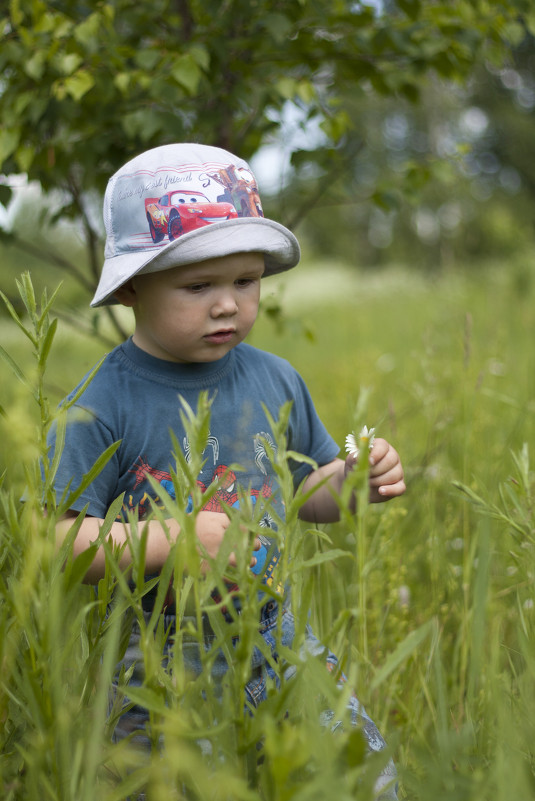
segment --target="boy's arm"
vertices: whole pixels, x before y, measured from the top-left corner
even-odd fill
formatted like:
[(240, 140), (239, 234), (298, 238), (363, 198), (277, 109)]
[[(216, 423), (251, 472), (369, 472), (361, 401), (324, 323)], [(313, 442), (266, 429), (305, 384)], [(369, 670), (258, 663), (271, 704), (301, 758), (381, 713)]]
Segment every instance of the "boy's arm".
[[(299, 513), (300, 518), (308, 522), (317, 523), (326, 523), (339, 521), (339, 509), (334, 496), (340, 494), (345, 477), (356, 463), (356, 458), (350, 455), (344, 461), (338, 458), (310, 473), (304, 483), (302, 491), (306, 492), (327, 478), (327, 483), (317, 489), (314, 493), (302, 506)], [(376, 503), (385, 501), (403, 494), (405, 490), (404, 475), (400, 458), (395, 449), (384, 439), (376, 438), (369, 459), (370, 463), (369, 474), (370, 502)]]
[[(148, 527), (148, 532), (145, 570), (147, 574), (156, 574), (160, 572), (173, 544), (180, 535), (180, 527), (174, 519), (166, 520), (168, 535), (157, 519), (139, 525)], [(226, 515), (218, 512), (200, 511), (197, 515), (196, 521), (197, 535), (209, 556), (215, 557), (218, 551), (230, 521)], [(73, 553), (74, 557), (87, 550), (98, 537), (103, 520), (99, 518), (85, 516), (74, 543)], [(126, 544), (120, 563), (121, 568), (125, 569), (131, 564), (131, 555), (128, 547), (129, 531), (129, 524), (121, 522), (113, 522), (108, 539), (120, 546)], [(105, 555), (103, 549), (98, 548), (94, 560), (85, 577), (86, 583), (95, 583), (105, 575)], [(64, 539), (78, 512), (71, 511), (58, 524), (56, 528), (58, 547)], [(230, 555), (229, 564), (235, 564), (234, 554)], [(254, 547), (258, 550), (261, 541), (256, 540)], [(253, 556), (252, 565), (257, 561)]]

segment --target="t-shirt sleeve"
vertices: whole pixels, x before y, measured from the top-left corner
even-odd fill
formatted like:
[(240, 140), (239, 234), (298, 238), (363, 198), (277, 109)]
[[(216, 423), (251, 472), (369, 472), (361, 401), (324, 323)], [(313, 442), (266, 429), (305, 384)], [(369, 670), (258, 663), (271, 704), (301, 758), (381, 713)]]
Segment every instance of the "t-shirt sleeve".
[[(330, 462), (339, 454), (339, 447), (329, 433), (318, 415), (308, 389), (299, 374), (295, 372), (295, 394), (290, 417), (288, 447), (292, 450), (311, 458), (321, 466)], [(313, 469), (309, 464), (294, 462), (293, 467), (294, 484), (296, 488)]]
[[(83, 479), (106, 449), (115, 441), (110, 431), (89, 410), (76, 406), (69, 410), (64, 444), (54, 482), (57, 502), (68, 487), (70, 492), (78, 488)], [(72, 504), (70, 508), (79, 512), (89, 503), (87, 514), (104, 519), (111, 502), (117, 497), (118, 469), (117, 455), (115, 453), (80, 496)], [(53, 425), (49, 437), (49, 459), (53, 458), (56, 445), (56, 429)]]

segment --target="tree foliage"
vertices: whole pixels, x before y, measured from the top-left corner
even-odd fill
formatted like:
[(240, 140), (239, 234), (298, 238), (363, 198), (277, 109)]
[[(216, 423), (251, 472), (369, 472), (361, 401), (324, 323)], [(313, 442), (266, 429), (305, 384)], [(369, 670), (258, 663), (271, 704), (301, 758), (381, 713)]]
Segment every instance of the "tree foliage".
[[(312, 120), (325, 136), (326, 146), (316, 150), (304, 140), (293, 157), (312, 161), (323, 174), (339, 171), (358, 147), (358, 121), (350, 112), (350, 100), (364, 90), (368, 95), (418, 102), (429, 75), (462, 82), (484, 57), (498, 64), (510, 47), (522, 40), (535, 18), (528, 0), (465, 0), (428, 2), (400, 0), (383, 5), (327, 0), (156, 0), (134, 4), (127, 0), (84, 2), (77, 0), (11, 0), (1, 20), (0, 61), (0, 109), (3, 125), (0, 135), (0, 169), (7, 175), (22, 173), (39, 182), (45, 191), (60, 190), (62, 199), (56, 214), (82, 220), (93, 286), (100, 266), (100, 230), (88, 211), (88, 192), (102, 193), (109, 176), (128, 158), (145, 149), (170, 142), (193, 140), (225, 147), (249, 159), (280, 128), (283, 109), (291, 102), (301, 109), (305, 125)], [(294, 226), (314, 202), (313, 194), (288, 216), (287, 223)], [(8, 179), (1, 187), (0, 202), (8, 203), (10, 192)]]
[(480, 65), (463, 86), (434, 80), (422, 91), (422, 102), (415, 104), (392, 98), (353, 97), (347, 99), (346, 110), (358, 123), (358, 130), (345, 137), (335, 151), (340, 167), (339, 174), (317, 173), (312, 183), (310, 153), (295, 154), (296, 169), (292, 182), (281, 195), (288, 208), (298, 208), (302, 180), (310, 192), (315, 184), (319, 200), (303, 222), (300, 235), (320, 258), (334, 253), (363, 267), (398, 262), (433, 273), (456, 264), (474, 268), (491, 260), (525, 257), (532, 246), (535, 193), (531, 132), (535, 97), (535, 80), (533, 38), (528, 38), (520, 50), (513, 50), (504, 66)]

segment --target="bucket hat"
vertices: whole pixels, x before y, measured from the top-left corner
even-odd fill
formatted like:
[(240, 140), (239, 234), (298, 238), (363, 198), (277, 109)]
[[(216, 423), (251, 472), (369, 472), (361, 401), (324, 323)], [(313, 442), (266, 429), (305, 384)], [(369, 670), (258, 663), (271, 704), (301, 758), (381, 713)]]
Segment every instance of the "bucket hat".
[(146, 151), (121, 167), (109, 180), (104, 200), (104, 220), (106, 232), (105, 259), (98, 287), (91, 303), (93, 307), (117, 303), (114, 293), (119, 287), (135, 275), (160, 271), (174, 267), (241, 252), (258, 252), (264, 255), (266, 275), (271, 275), (293, 268), (300, 259), (299, 245), (294, 235), (282, 225), (264, 217), (256, 180), (247, 162), (220, 148), (192, 143), (183, 143), (162, 146)]

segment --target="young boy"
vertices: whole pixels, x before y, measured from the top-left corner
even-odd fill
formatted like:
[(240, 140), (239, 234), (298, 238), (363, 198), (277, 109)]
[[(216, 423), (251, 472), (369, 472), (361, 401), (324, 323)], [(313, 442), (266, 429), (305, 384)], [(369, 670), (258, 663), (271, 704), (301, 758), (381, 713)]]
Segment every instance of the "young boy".
[[(272, 509), (284, 516), (277, 498), (277, 480), (262, 442), (271, 440), (263, 403), (276, 420), (283, 403), (293, 401), (287, 432), (288, 448), (312, 458), (320, 467), (295, 462), (294, 485), (305, 492), (321, 484), (300, 509), (300, 518), (315, 523), (337, 521), (340, 512), (332, 493), (338, 494), (356, 458), (337, 459), (339, 448), (321, 423), (302, 379), (285, 360), (242, 343), (257, 318), (261, 277), (294, 268), (300, 257), (299, 245), (291, 231), (263, 216), (256, 180), (246, 162), (221, 149), (195, 144), (178, 144), (155, 148), (131, 160), (110, 179), (105, 197), (104, 214), (107, 235), (104, 267), (92, 306), (119, 303), (134, 309), (134, 336), (111, 352), (77, 404), (87, 415), (69, 424), (56, 481), (58, 495), (72, 482), (73, 489), (108, 445), (120, 440), (120, 447), (59, 526), (62, 537), (79, 510), (89, 506), (75, 543), (75, 555), (94, 542), (111, 502), (124, 492), (124, 521), (130, 511), (142, 520), (157, 495), (147, 477), (152, 476), (171, 492), (172, 430), (187, 456), (189, 446), (180, 418), (179, 394), (195, 409), (200, 391), (207, 390), (212, 401), (210, 431), (200, 483), (205, 489), (219, 479), (220, 487), (196, 518), (196, 534), (209, 556), (216, 556), (230, 521), (224, 510), (238, 501), (237, 484), (259, 504), (267, 500), (261, 526), (273, 527)], [(405, 488), (399, 455), (385, 440), (377, 438), (370, 456), (370, 501), (379, 502), (401, 495)], [(167, 533), (157, 519), (148, 520), (146, 572), (158, 575), (181, 528), (175, 520), (167, 520)], [(288, 645), (293, 637), (291, 610), (269, 603), (262, 611), (261, 632), (271, 631), (282, 613)], [(355, 698), (353, 719), (361, 723), (371, 749), (380, 751), (385, 742)], [(254, 666), (264, 683), (250, 682), (249, 699), (254, 706), (265, 696), (265, 665)], [(120, 545), (128, 542), (128, 523), (119, 520), (112, 525), (111, 538)], [(104, 573), (104, 555), (99, 550), (86, 577), (95, 583)], [(244, 468), (237, 478), (228, 468), (235, 463)], [(391, 764), (385, 773), (385, 784), (396, 774)], [(130, 559), (127, 546), (122, 557), (125, 567)], [(327, 663), (336, 657), (326, 652)]]

